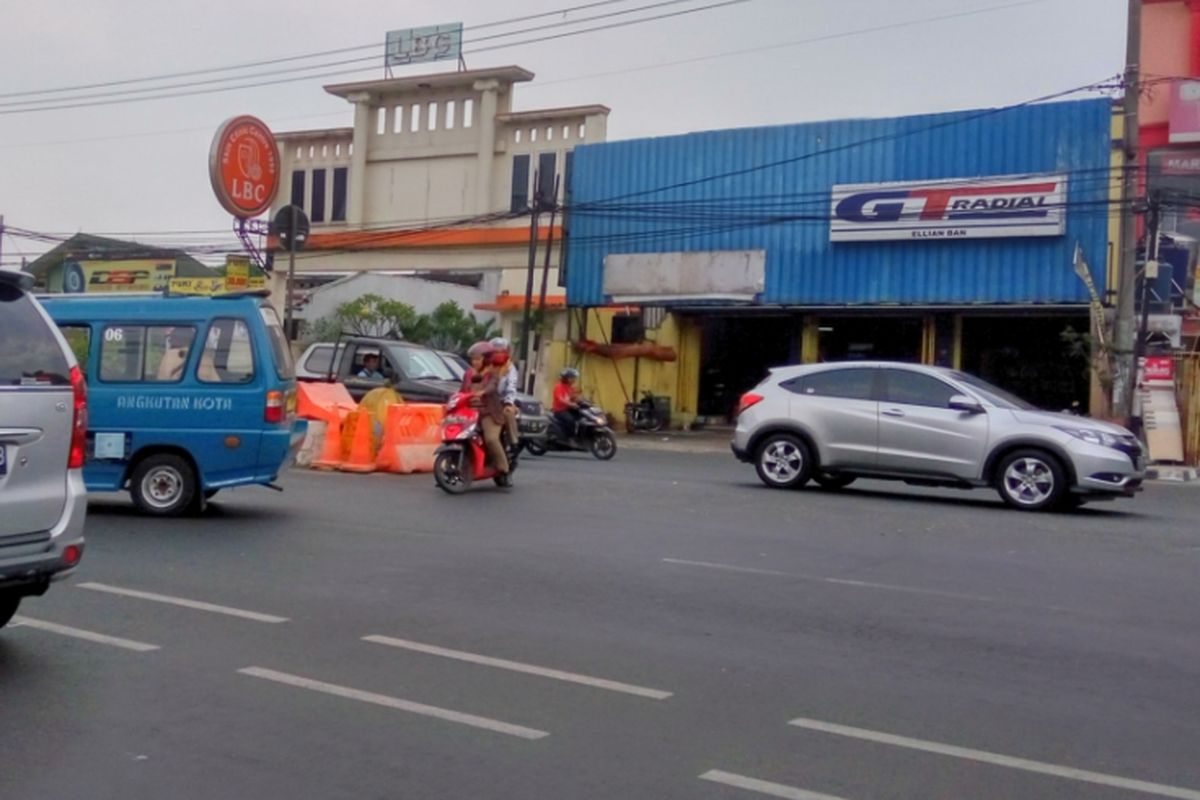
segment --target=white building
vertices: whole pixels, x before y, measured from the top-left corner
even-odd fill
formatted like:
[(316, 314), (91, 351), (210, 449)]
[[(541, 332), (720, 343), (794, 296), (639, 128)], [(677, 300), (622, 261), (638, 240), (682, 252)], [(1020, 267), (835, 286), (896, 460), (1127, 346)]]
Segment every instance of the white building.
[[(488, 287), (497, 287), (495, 302), (478, 306), (502, 313), (505, 334), (512, 336), (519, 325), (515, 312), (523, 307), (529, 247), (529, 207), (535, 195), (534, 174), (539, 174), (545, 196), (550, 196), (556, 175), (565, 185), (572, 150), (580, 144), (605, 141), (609, 108), (597, 105), (513, 112), (514, 86), (533, 79), (532, 72), (513, 66), (325, 86), (326, 91), (353, 104), (353, 127), (277, 133), (284, 183), (271, 214), (290, 202), (305, 208), (313, 227), (306, 249), (297, 257), (296, 270), (300, 278), (336, 277), (364, 271), (409, 272), (454, 271), (498, 274)], [(555, 271), (550, 275), (549, 309), (566, 305)], [(555, 224), (551, 266), (558, 266), (561, 231)], [(538, 264), (540, 273), (548, 227), (544, 215)], [(275, 271), (275, 296), (282, 297), (284, 268)]]

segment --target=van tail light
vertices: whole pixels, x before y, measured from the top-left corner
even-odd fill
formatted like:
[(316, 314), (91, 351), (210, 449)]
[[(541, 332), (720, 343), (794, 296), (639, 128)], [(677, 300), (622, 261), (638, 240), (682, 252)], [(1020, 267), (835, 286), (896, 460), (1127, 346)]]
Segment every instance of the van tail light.
[(762, 395), (753, 392), (749, 392), (742, 395), (738, 405), (737, 414), (739, 416), (747, 410), (765, 399)]
[(264, 416), (265, 423), (282, 423), (285, 419), (286, 410), (285, 405), (285, 394), (281, 391), (268, 391), (266, 395), (266, 402)]
[(87, 394), (86, 381), (80, 367), (76, 366), (71, 368), (70, 379), (73, 392), (73, 421), (68, 463), (68, 468), (73, 469), (83, 468), (86, 456), (87, 410)]

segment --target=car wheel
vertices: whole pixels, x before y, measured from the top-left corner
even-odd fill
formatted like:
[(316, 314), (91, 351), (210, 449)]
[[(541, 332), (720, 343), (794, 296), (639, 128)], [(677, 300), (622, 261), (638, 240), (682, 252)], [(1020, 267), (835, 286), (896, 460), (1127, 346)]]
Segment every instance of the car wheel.
[(851, 484), (856, 480), (856, 476), (825, 473), (819, 473), (813, 476), (813, 481), (823, 489), (836, 491), (845, 488)]
[(155, 454), (138, 463), (131, 477), (131, 495), (138, 508), (145, 513), (158, 516), (178, 516), (193, 508), (200, 493), (193, 468), (184, 458), (171, 454)]
[(757, 472), (760, 479), (764, 484), (772, 488), (798, 488), (807, 482), (812, 472), (812, 459), (809, 449), (801, 439), (789, 434), (776, 434), (770, 436), (759, 446), (755, 462)]
[(0, 629), (8, 624), (16, 613), (19, 607), (21, 600), (20, 596), (10, 593), (8, 594), (0, 594)]
[(1009, 507), (1027, 511), (1039, 511), (1059, 505), (1068, 488), (1064, 471), (1058, 460), (1047, 452), (1035, 449), (1022, 449), (1008, 455), (998, 464), (996, 481), (998, 492)]

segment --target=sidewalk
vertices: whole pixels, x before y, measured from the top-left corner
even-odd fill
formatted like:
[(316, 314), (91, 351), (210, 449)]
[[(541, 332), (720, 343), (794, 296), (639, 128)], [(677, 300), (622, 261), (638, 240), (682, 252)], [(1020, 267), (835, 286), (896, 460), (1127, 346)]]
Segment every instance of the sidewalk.
[(656, 450), (666, 452), (689, 453), (722, 453), (729, 454), (733, 432), (733, 428), (716, 428), (697, 431), (667, 431), (656, 433), (643, 432), (634, 434), (618, 433), (618, 447), (637, 450)]

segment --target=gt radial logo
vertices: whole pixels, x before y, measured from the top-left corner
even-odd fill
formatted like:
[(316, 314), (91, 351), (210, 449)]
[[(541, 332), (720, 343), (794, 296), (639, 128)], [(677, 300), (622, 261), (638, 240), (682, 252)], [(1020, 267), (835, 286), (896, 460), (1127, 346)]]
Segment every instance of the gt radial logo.
[(1062, 235), (1065, 229), (1066, 179), (1065, 175), (1038, 175), (1040, 176), (968, 178), (932, 182), (844, 185), (833, 186), (830, 241), (911, 240), (1051, 236)]

